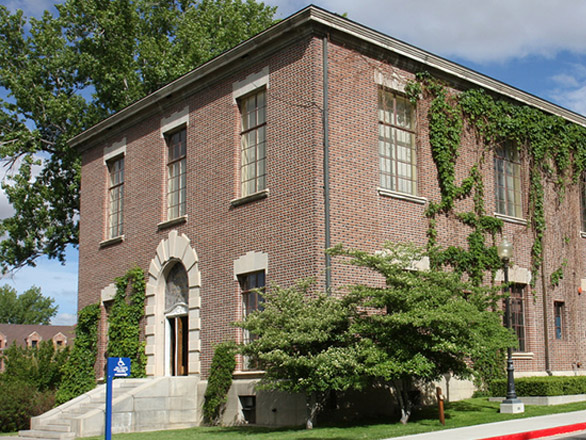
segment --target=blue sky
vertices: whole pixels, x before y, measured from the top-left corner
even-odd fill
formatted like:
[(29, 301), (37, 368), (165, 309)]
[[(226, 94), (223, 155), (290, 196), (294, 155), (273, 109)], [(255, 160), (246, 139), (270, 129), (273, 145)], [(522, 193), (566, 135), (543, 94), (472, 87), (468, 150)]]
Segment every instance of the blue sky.
[[(580, 0), (326, 0), (313, 2), (294, 0), (266, 0), (266, 4), (278, 6), (277, 18), (284, 18), (311, 3), (335, 13), (346, 14), (350, 19), (413, 45), (461, 64), (472, 69), (581, 114), (586, 114), (586, 1)], [(35, 268), (25, 268), (3, 281), (15, 287), (20, 293), (32, 285), (41, 286), (43, 294), (55, 298), (60, 312), (53, 324), (69, 324), (75, 322), (77, 281), (77, 253), (72, 248), (68, 253), (68, 264), (62, 267), (58, 262), (42, 259)], [(29, 16), (39, 16), (45, 8), (55, 12), (53, 0), (0, 0), (0, 4), (7, 6), (10, 10), (21, 9)], [(10, 212), (7, 202), (0, 196), (0, 216)]]

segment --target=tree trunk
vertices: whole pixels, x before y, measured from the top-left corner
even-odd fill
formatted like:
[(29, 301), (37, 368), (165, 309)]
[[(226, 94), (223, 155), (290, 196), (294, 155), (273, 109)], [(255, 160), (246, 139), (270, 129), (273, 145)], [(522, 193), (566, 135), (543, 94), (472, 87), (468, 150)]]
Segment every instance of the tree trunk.
[(407, 424), (409, 418), (412, 412), (413, 406), (409, 394), (409, 385), (401, 380), (396, 380), (392, 382), (392, 384), (400, 407), (401, 413), (400, 423)]
[(319, 411), (320, 407), (320, 403), (318, 399), (318, 396), (316, 392), (306, 394), (306, 408), (307, 412), (306, 429), (312, 429), (314, 426), (316, 417)]

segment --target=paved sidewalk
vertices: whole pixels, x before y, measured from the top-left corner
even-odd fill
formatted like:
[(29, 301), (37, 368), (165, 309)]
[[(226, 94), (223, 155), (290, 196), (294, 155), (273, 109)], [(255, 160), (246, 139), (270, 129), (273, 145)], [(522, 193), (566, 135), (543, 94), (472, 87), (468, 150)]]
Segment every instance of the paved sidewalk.
[(575, 411), (577, 412), (564, 413), (545, 416), (526, 418), (460, 428), (425, 433), (394, 438), (398, 440), (532, 440), (564, 433), (586, 430), (586, 411)]

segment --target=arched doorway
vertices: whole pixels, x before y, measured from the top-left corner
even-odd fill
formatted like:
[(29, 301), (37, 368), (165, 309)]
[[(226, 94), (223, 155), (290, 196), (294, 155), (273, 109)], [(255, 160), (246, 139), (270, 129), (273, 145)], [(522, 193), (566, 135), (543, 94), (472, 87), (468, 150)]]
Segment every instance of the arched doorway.
[(189, 330), (188, 321), (188, 296), (189, 292), (187, 272), (181, 263), (174, 262), (166, 276), (165, 291), (166, 347), (166, 369), (169, 375), (174, 376), (183, 376), (188, 375)]
[(147, 365), (146, 370), (148, 376), (193, 375), (200, 375), (200, 325), (200, 273), (198, 267), (198, 257), (187, 236), (172, 229), (167, 238), (162, 239), (156, 249), (155, 256), (150, 262), (146, 290), (146, 305), (145, 310), (146, 322), (145, 329)]

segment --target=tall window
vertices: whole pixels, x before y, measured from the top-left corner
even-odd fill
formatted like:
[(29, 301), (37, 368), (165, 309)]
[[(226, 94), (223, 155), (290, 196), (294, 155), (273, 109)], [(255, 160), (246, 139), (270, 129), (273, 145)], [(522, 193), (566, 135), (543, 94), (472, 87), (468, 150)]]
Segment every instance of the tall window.
[(380, 88), (378, 105), (379, 121), (379, 152), (380, 174), (380, 184), (382, 188), (413, 195), (417, 195), (417, 160), (415, 138), (415, 109), (408, 99)]
[(124, 193), (124, 156), (108, 161), (109, 177), (109, 210), (108, 233), (109, 238), (117, 237), (123, 235), (123, 215)]
[(563, 339), (564, 331), (564, 302), (554, 302), (554, 313), (555, 335), (555, 339)]
[(265, 286), (265, 271), (258, 271), (238, 276), (241, 289), (244, 309), (244, 316), (247, 316), (254, 311), (262, 309), (262, 297), (261, 293)]
[(511, 317), (512, 327), (516, 334), (519, 345), (519, 351), (523, 352), (526, 351), (525, 325), (524, 314), (524, 304), (526, 285), (522, 284), (512, 284), (510, 288), (511, 300)]
[(586, 173), (583, 173), (580, 187), (581, 197), (581, 215), (582, 227), (581, 231), (586, 233)]
[(168, 220), (182, 216), (186, 214), (186, 130), (183, 129), (167, 136), (168, 154), (168, 171), (167, 194), (167, 204), (168, 208), (167, 217)]
[(241, 122), (241, 171), (240, 175), (241, 181), (241, 196), (246, 196), (262, 190), (266, 188), (266, 91), (263, 90), (240, 100)]
[(522, 217), (521, 196), (521, 167), (518, 150), (512, 143), (507, 143), (495, 150), (495, 188), (496, 210), (497, 213), (513, 217)]
[[(265, 272), (263, 270), (237, 276), (240, 286), (242, 295), (243, 307), (243, 315), (245, 317), (257, 310), (262, 310), (262, 301), (263, 303), (262, 292), (265, 287)], [(259, 368), (257, 359), (252, 359), (248, 357), (244, 357), (244, 369), (249, 370)], [(256, 335), (252, 334), (245, 330), (244, 335), (244, 341), (245, 343), (255, 339)]]

